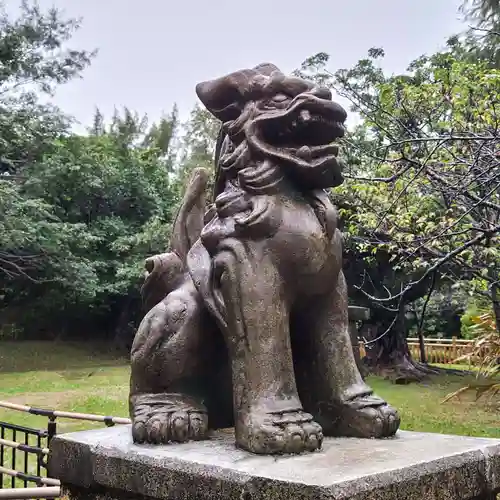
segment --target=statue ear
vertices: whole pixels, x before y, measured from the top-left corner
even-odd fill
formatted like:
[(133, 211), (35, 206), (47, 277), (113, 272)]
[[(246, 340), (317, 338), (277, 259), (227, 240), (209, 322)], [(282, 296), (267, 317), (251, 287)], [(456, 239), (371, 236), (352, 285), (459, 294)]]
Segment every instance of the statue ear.
[(254, 92), (262, 83), (256, 80), (271, 76), (274, 73), (279, 71), (275, 65), (268, 63), (264, 63), (257, 66), (253, 69), (246, 69), (234, 72), (222, 77), (212, 80), (199, 83), (196, 86), (196, 92), (200, 100), (209, 111), (223, 122), (231, 121), (237, 119), (243, 110), (245, 103), (249, 100), (255, 97)]
[(234, 120), (240, 115), (243, 108), (241, 104), (242, 96), (238, 88), (229, 77), (219, 78), (219, 79), (202, 82), (196, 85), (196, 92), (203, 105), (215, 116), (223, 122)]
[(196, 87), (196, 92), (199, 98), (207, 109), (215, 116), (223, 122), (234, 120), (240, 115), (243, 110), (245, 103), (249, 100), (253, 86), (253, 80), (259, 73), (254, 70), (245, 69), (231, 73), (223, 77), (212, 80), (199, 83)]

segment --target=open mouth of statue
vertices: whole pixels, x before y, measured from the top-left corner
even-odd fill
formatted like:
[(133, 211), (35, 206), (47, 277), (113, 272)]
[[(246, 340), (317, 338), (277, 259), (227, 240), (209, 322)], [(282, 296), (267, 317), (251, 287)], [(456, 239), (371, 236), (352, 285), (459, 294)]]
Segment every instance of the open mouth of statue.
[(323, 106), (318, 109), (312, 109), (308, 106), (302, 105), (279, 117), (261, 122), (261, 129), (266, 141), (276, 147), (287, 150), (291, 153), (306, 161), (310, 161), (328, 156), (336, 156), (338, 152), (338, 146), (332, 143), (344, 135), (345, 130), (342, 122), (338, 120), (334, 112), (330, 110), (328, 106)]

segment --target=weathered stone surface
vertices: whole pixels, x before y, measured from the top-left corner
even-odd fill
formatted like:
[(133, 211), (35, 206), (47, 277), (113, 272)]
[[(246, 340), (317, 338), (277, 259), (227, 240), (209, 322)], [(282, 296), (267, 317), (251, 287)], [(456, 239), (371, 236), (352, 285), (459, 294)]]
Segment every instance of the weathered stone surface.
[[(135, 443), (167, 444), (207, 438), (209, 430), (235, 426), (235, 442), (239, 448), (258, 454), (299, 454), (319, 450), (324, 436), (383, 438), (396, 434), (400, 421), (397, 411), (373, 393), (360, 374), (349, 331), (347, 288), (342, 269), (342, 234), (327, 190), (342, 183), (342, 160), (338, 159), (339, 141), (345, 134), (346, 111), (332, 100), (331, 90), (297, 77), (284, 75), (274, 64), (265, 63), (199, 83), (195, 90), (203, 106), (222, 123), (215, 150), (215, 174), (212, 204), (204, 213), (208, 172), (198, 168), (189, 182), (174, 225), (168, 252), (146, 260), (148, 274), (142, 290), (146, 313), (138, 328), (131, 351), (130, 411)], [(353, 318), (363, 310), (352, 309)]]
[(349, 438), (326, 438), (322, 450), (311, 454), (278, 457), (254, 455), (236, 448), (232, 433), (219, 432), (206, 441), (164, 446), (133, 445), (129, 426), (75, 433), (59, 436), (52, 441), (49, 462), (51, 475), (60, 479), (73, 499), (138, 499), (157, 498), (173, 500), (317, 500), (434, 500), (491, 499), (500, 488), (500, 440), (474, 438), (400, 431), (394, 439), (372, 440)]

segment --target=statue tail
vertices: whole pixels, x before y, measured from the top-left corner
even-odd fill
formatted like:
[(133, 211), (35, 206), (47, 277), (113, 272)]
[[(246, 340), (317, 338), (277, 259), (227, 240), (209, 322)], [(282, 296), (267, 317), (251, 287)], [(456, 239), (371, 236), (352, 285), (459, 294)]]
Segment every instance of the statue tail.
[(199, 237), (204, 226), (205, 202), (205, 192), (209, 177), (207, 170), (202, 168), (196, 168), (191, 177), (172, 228), (170, 243), (170, 252), (159, 254), (146, 259), (145, 266), (146, 270), (145, 281), (141, 289), (141, 294), (144, 307), (147, 312), (162, 300), (173, 290), (180, 285), (184, 277), (186, 258), (190, 249)]
[(182, 202), (176, 218), (173, 225), (170, 244), (171, 251), (176, 253), (184, 264), (186, 260), (187, 254), (192, 246), (199, 237), (204, 226), (204, 216), (206, 208), (206, 203), (205, 192), (209, 177), (207, 170), (203, 168), (195, 168), (189, 182)]

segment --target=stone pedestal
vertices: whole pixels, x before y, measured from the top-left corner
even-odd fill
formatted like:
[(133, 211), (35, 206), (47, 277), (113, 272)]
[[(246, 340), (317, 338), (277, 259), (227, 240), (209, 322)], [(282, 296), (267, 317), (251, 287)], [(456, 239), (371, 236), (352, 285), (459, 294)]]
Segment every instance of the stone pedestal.
[(312, 454), (278, 457), (258, 456), (236, 449), (232, 432), (217, 432), (209, 441), (165, 446), (137, 446), (132, 443), (130, 426), (60, 435), (52, 440), (49, 461), (51, 476), (59, 479), (71, 499), (94, 499), (242, 500), (428, 500), (495, 499), (494, 492), (500, 491), (500, 440), (494, 440), (409, 432), (399, 432), (395, 438), (387, 440), (326, 439), (322, 450)]

